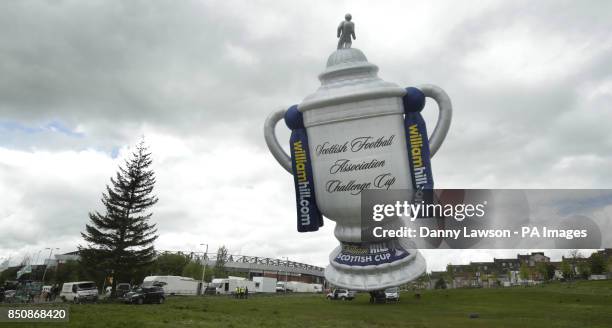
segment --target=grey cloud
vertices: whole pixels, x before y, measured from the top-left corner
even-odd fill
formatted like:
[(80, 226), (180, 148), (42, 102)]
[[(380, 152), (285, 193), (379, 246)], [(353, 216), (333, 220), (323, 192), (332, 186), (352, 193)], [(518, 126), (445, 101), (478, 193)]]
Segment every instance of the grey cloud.
[[(1, 110), (4, 118), (26, 120), (59, 117), (71, 124), (105, 121), (111, 118), (116, 125), (137, 121), (172, 126), (175, 133), (208, 126), (220, 121), (228, 122), (257, 119), (261, 114), (252, 112), (263, 108), (267, 110), (278, 101), (274, 98), (289, 91), (285, 88), (300, 82), (292, 71), (298, 58), (302, 68), (305, 60), (285, 52), (290, 34), (281, 39), (256, 41), (249, 38), (248, 30), (255, 27), (241, 24), (240, 19), (218, 14), (225, 9), (220, 4), (161, 2), (154, 4), (143, 2), (124, 2), (112, 4), (105, 2), (20, 2), (3, 4), (3, 31), (8, 36), (3, 44), (2, 68), (3, 82), (0, 86)], [(257, 58), (257, 65), (237, 62), (228, 55), (228, 48), (233, 45)]]

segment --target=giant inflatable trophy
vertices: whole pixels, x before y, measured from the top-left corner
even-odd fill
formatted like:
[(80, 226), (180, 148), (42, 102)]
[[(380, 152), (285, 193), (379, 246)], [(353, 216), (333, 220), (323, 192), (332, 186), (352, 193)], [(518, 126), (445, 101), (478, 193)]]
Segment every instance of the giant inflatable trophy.
[[(297, 227), (300, 232), (317, 231), (323, 224), (322, 215), (336, 222), (334, 233), (340, 244), (330, 255), (325, 277), (331, 284), (353, 290), (372, 291), (400, 285), (415, 279), (425, 271), (426, 263), (412, 241), (406, 238), (391, 238), (374, 242), (363, 241), (361, 235), (361, 193), (366, 189), (405, 190), (433, 189), (430, 160), (442, 144), (450, 125), (452, 110), (450, 99), (442, 89), (432, 85), (404, 89), (377, 76), (378, 66), (368, 62), (362, 51), (351, 47), (351, 37), (355, 40), (354, 25), (349, 14), (338, 28), (339, 48), (328, 57), (326, 69), (318, 76), (322, 84), (316, 92), (308, 96), (298, 105), (271, 114), (266, 120), (264, 130), (267, 145), (278, 162), (293, 175), (296, 195)], [(429, 139), (421, 113), (426, 97), (434, 98), (439, 108), (438, 122)], [(284, 152), (275, 135), (275, 124), (283, 118), (292, 132), (290, 140), (290, 156)]]

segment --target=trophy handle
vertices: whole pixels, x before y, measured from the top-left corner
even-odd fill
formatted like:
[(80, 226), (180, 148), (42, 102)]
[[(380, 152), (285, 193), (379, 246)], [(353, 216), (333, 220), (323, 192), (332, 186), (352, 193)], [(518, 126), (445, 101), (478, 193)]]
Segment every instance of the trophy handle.
[(427, 97), (433, 98), (438, 105), (439, 111), (438, 120), (429, 141), (430, 153), (430, 157), (433, 157), (440, 147), (444, 140), (449, 129), (452, 117), (452, 105), (450, 99), (444, 90), (437, 86), (429, 84), (425, 84), (418, 87), (424, 94)]
[(283, 150), (277, 139), (275, 132), (275, 127), (278, 122), (279, 121), (284, 118), (286, 110), (282, 109), (272, 113), (267, 117), (264, 126), (264, 135), (266, 143), (270, 151), (274, 157), (285, 170), (292, 174), (292, 168), (291, 159), (289, 155)]

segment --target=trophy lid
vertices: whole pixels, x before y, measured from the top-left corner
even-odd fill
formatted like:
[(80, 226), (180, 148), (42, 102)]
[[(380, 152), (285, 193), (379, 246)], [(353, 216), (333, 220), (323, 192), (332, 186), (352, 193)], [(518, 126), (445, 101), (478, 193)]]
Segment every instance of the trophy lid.
[(322, 85), (312, 94), (306, 97), (298, 107), (301, 112), (316, 108), (356, 101), (386, 97), (402, 97), (405, 93), (404, 89), (393, 83), (387, 82), (377, 76), (378, 66), (368, 62), (366, 57), (361, 50), (354, 48), (343, 48), (335, 51), (328, 57), (326, 68), (319, 76)]

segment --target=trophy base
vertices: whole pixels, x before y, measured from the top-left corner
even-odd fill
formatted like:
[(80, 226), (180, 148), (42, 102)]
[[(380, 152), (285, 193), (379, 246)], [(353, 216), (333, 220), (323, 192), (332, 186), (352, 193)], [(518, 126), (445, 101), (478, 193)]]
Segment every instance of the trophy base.
[(335, 286), (358, 291), (369, 291), (380, 290), (401, 285), (414, 280), (423, 274), (426, 269), (426, 263), (423, 257), (408, 239), (399, 239), (381, 243), (362, 242), (358, 243), (341, 243), (330, 255), (330, 263), (325, 270), (325, 276), (327, 281)]

